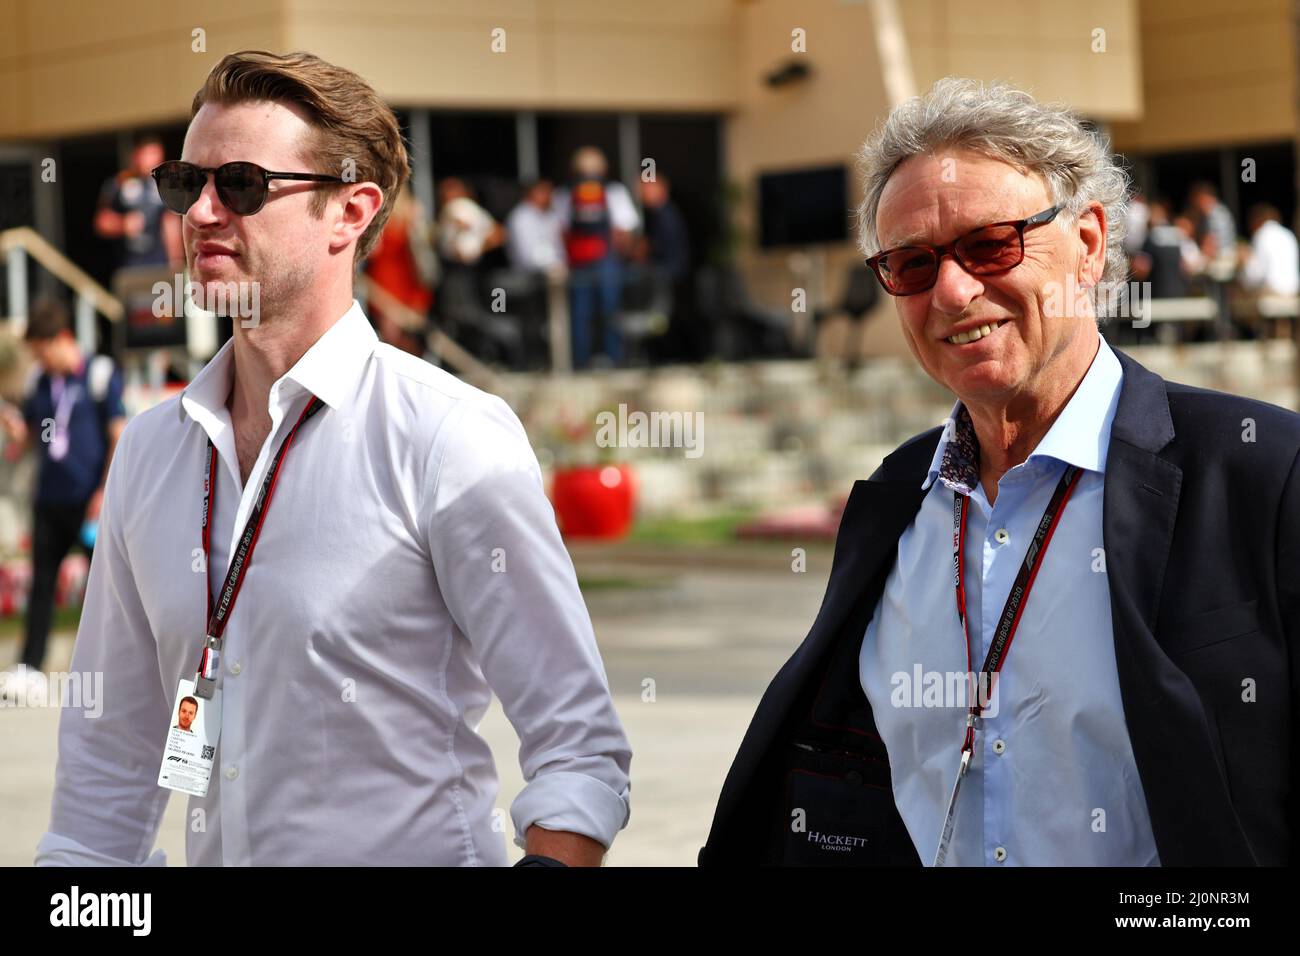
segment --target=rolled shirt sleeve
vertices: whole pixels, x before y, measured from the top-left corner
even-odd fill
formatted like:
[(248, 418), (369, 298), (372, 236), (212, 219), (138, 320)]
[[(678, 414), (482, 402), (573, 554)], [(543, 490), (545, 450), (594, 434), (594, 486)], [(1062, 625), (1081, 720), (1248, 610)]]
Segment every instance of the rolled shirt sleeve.
[(591, 624), (570, 558), (563, 544), (536, 460), (519, 420), (504, 401), (494, 396), (475, 395), (464, 398), (442, 423), (429, 451), (427, 480), (432, 485), (422, 517), (442, 595), (457, 627), (473, 645), (484, 676), (520, 738), (520, 764), (526, 785), (510, 808), (519, 847), (530, 825), (582, 834), (608, 847), (629, 818), (630, 747), (616, 713)]
[(71, 666), (82, 682), (102, 674), (102, 699), (94, 706), (71, 707), (65, 695), (60, 716), (55, 787), (49, 829), (37, 845), (36, 865), (164, 865), (167, 859), (161, 850), (150, 854), (170, 792), (156, 784), (170, 709), (160, 676), (156, 646), (123, 545), (123, 490), (129, 482), (131, 428), (127, 426), (111, 466)]

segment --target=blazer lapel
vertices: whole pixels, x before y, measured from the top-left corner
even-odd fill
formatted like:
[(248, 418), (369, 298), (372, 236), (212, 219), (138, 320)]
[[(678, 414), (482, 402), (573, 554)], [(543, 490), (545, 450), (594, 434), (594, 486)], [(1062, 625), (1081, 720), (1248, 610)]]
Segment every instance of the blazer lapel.
[(1131, 743), (1146, 798), (1154, 836), (1163, 865), (1192, 865), (1212, 862), (1248, 865), (1254, 862), (1220, 774), (1214, 744), (1198, 691), (1161, 649), (1154, 630), (1177, 516), (1183, 470), (1159, 454), (1175, 436), (1164, 380), (1116, 349), (1124, 375), (1107, 457), (1103, 498), (1103, 533), (1118, 676)]
[(727, 820), (741, 803), (799, 695), (873, 585), (882, 581), (894, 558), (899, 537), (914, 518), (926, 493), (920, 488), (940, 432), (939, 428), (888, 456), (873, 480), (855, 482), (837, 532), (834, 560), (823, 603), (806, 639), (773, 679), (758, 708), (721, 793), (715, 820)]

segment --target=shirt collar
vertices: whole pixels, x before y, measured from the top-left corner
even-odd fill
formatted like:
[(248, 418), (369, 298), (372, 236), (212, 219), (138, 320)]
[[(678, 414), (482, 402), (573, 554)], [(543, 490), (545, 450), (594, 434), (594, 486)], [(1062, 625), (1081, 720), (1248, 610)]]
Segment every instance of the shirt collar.
[[(1104, 474), (1111, 429), (1117, 406), (1123, 374), (1119, 361), (1103, 337), (1099, 337), (1098, 350), (1085, 376), (1046, 434), (1029, 456), (1029, 460), (1048, 458)], [(979, 446), (970, 416), (962, 401), (958, 400), (954, 405), (922, 486), (925, 491), (938, 479), (962, 494), (970, 494), (979, 482)]]
[[(278, 382), (281, 395), (300, 388), (318, 397), (331, 408), (338, 408), (347, 400), (359, 374), (379, 340), (358, 302), (354, 300), (347, 312), (324, 333)], [(225, 404), (231, 390), (234, 338), (227, 341), (184, 390), (178, 403), (178, 416), (183, 422), (187, 413), (197, 420), (214, 416)]]

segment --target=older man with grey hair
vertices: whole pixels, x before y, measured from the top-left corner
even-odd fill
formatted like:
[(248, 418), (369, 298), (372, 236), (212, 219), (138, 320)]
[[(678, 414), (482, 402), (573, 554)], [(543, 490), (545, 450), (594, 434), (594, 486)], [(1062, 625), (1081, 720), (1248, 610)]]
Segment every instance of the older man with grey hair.
[(1300, 416), (1273, 405), (1168, 382), (1105, 343), (1096, 321), (1108, 286), (1125, 278), (1122, 244), (1126, 182), (1102, 138), (1071, 113), (1009, 87), (949, 78), (895, 109), (862, 149), (861, 244), (884, 290), (894, 296), (904, 337), (921, 368), (957, 397), (948, 420), (894, 450), (870, 478), (856, 483), (843, 516), (826, 597), (810, 633), (767, 689), (726, 781), (700, 864), (917, 865), (1094, 865), (1281, 864), (1293, 862), (1299, 792), (1296, 720), (1300, 691)]

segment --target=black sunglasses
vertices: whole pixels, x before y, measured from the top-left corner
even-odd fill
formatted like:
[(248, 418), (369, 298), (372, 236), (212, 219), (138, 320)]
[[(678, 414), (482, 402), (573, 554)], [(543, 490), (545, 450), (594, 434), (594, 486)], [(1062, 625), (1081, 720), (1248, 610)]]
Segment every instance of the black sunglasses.
[(206, 183), (207, 174), (212, 172), (218, 197), (231, 212), (243, 216), (255, 214), (263, 207), (268, 195), (268, 185), (271, 180), (287, 180), (321, 182), (345, 182), (341, 177), (323, 174), (269, 171), (253, 163), (240, 161), (229, 162), (215, 168), (203, 167), (183, 161), (167, 161), (154, 168), (151, 174), (157, 184), (160, 196), (168, 209), (183, 216), (198, 199)]
[(1025, 219), (992, 223), (973, 230), (944, 245), (908, 245), (886, 250), (866, 259), (885, 291), (896, 296), (912, 295), (931, 289), (937, 280), (941, 258), (949, 253), (964, 270), (973, 275), (991, 275), (1008, 271), (1021, 263), (1024, 257), (1024, 233), (1026, 229), (1052, 222), (1064, 207), (1061, 203)]

